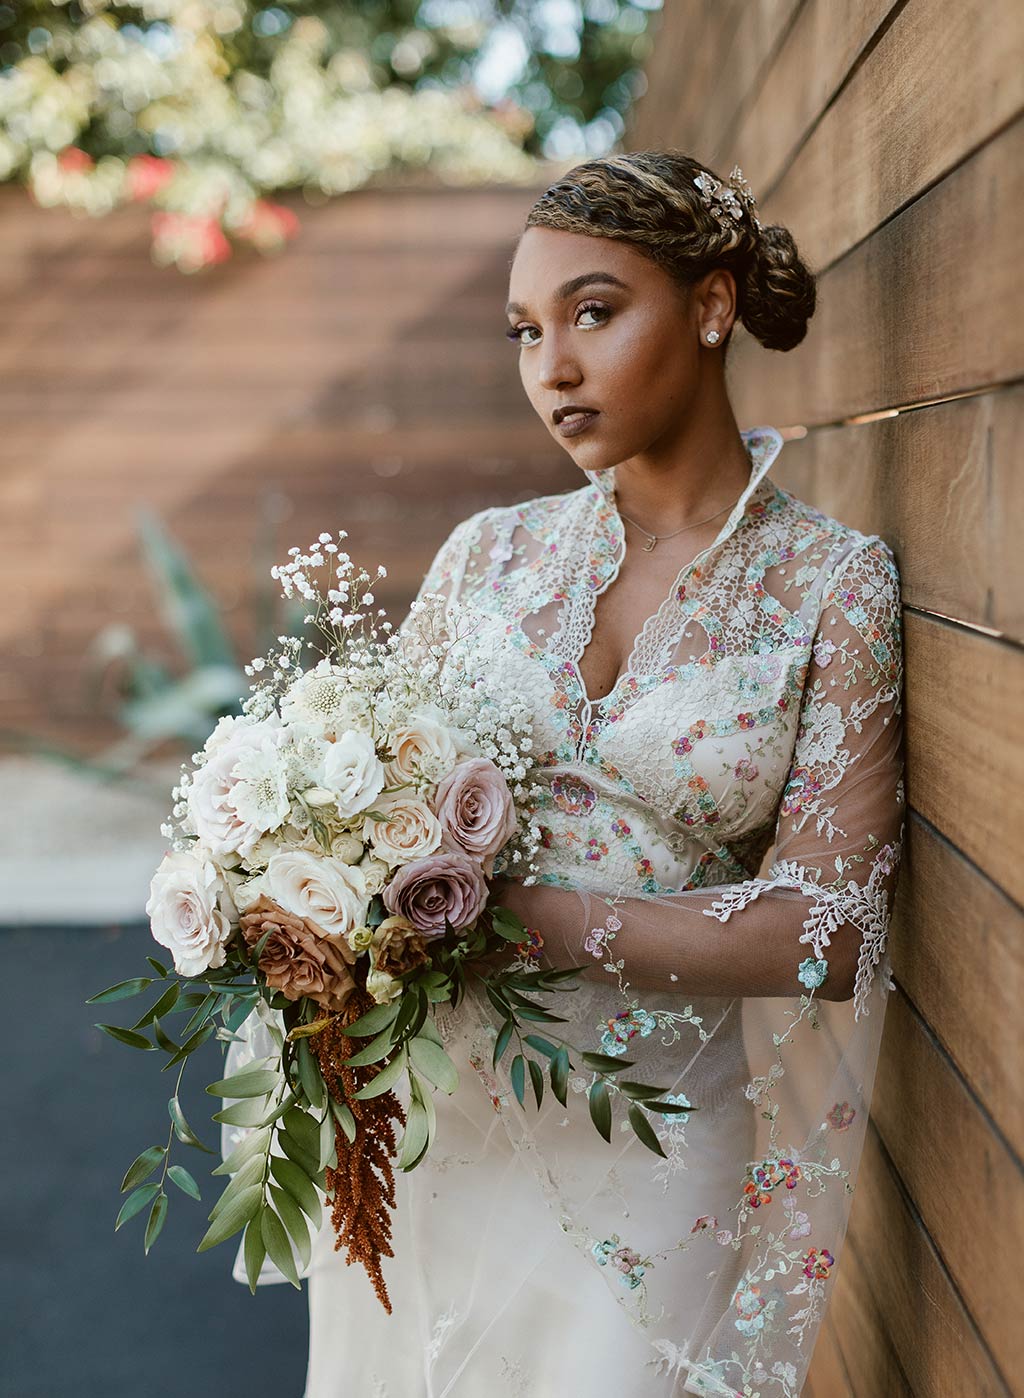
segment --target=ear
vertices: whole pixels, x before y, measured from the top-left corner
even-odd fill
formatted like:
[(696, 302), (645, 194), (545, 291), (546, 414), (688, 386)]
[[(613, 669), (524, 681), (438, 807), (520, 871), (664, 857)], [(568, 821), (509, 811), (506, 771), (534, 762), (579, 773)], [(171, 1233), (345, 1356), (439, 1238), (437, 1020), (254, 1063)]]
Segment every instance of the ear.
[(694, 303), (696, 308), (698, 332), (702, 338), (709, 329), (716, 329), (724, 341), (732, 326), (736, 315), (737, 296), (735, 279), (730, 271), (720, 268), (707, 274), (695, 287)]

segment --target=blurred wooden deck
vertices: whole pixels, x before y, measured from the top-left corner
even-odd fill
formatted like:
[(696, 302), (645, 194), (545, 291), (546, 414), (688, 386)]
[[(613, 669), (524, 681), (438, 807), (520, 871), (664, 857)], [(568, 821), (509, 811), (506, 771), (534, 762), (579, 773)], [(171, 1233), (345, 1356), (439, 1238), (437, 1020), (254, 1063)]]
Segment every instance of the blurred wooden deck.
[(199, 566), (202, 578), (223, 605), (245, 661), (253, 654), (249, 606), (263, 529), (276, 541), (259, 556), (262, 570), (325, 530), (347, 529), (354, 558), (390, 572), (377, 597), (399, 617), (449, 527), (478, 508), (577, 486), (581, 474), (532, 412), (519, 381), (515, 348), (504, 336), (504, 303), (513, 244), (535, 192), (530, 188), (365, 190), (316, 209), (301, 207), (302, 232), (282, 256), (266, 258), (245, 251), (211, 273), (189, 277), (151, 264), (146, 216), (136, 208), (96, 221), (36, 208), (17, 187), (0, 188), (0, 583), (6, 603), (0, 616), (0, 723), (89, 746), (117, 732), (97, 719), (83, 687), (83, 649), (102, 625), (115, 618), (173, 659), (138, 550), (134, 509), (153, 506)]

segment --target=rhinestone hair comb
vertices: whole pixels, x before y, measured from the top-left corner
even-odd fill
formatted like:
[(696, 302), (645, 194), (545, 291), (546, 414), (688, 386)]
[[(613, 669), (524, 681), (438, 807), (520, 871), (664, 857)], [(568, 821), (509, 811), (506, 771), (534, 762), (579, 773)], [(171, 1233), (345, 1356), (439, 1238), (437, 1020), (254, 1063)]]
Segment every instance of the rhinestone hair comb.
[(735, 165), (724, 185), (704, 170), (692, 180), (700, 192), (703, 203), (723, 226), (728, 226), (726, 221), (730, 219), (735, 223), (740, 224), (745, 209), (755, 230), (760, 233), (762, 226), (755, 212), (756, 199), (739, 166)]

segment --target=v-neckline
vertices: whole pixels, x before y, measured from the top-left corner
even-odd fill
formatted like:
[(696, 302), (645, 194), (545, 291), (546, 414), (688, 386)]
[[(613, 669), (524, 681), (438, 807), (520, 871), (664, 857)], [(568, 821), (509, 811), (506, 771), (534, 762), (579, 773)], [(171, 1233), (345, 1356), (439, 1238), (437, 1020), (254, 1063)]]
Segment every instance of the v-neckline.
[(581, 700), (581, 737), (585, 736), (595, 710), (600, 710), (615, 696), (627, 680), (643, 678), (634, 671), (638, 648), (647, 632), (674, 600), (686, 576), (733, 533), (746, 513), (754, 493), (777, 458), (784, 440), (780, 432), (772, 426), (760, 426), (740, 432), (751, 461), (751, 475), (714, 540), (680, 568), (657, 609), (646, 618), (634, 636), (625, 666), (605, 695), (595, 698), (589, 694), (581, 670), (581, 663), (591, 642), (596, 615), (597, 597), (607, 590), (619, 575), (626, 553), (625, 531), (616, 504), (615, 465), (585, 472), (597, 494), (590, 545), (602, 533), (612, 555), (612, 565), (596, 586), (584, 586), (584, 599), (588, 614), (582, 646), (570, 661)]

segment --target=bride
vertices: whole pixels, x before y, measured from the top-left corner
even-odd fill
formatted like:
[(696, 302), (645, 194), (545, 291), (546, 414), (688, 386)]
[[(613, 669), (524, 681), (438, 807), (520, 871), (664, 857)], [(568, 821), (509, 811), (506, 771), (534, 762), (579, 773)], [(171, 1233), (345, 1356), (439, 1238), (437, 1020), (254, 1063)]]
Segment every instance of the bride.
[(451, 531), (422, 584), (471, 608), (476, 625), (460, 642), (470, 671), (487, 667), (530, 700), (543, 779), (536, 881), (498, 862), (497, 896), (534, 930), (541, 965), (586, 965), (578, 990), (552, 997), (562, 1039), (625, 1060), (624, 1078), (660, 1085), (685, 1112), (652, 1115), (657, 1151), (640, 1141), (617, 1104), (611, 1145), (589, 1119), (586, 1075), (575, 1061), (566, 1108), (549, 1093), (521, 1109), (503, 1068), (491, 1068), (496, 1015), (478, 988), (437, 1024), (461, 1077), (455, 1096), (437, 1095), (437, 1144), (421, 1166), (396, 1176), (395, 1255), (384, 1266), (394, 1314), (386, 1314), (359, 1268), (347, 1267), (328, 1224), (320, 1229), (309, 1270), (310, 1344), (305, 1398), (561, 1398), (576, 1394), (653, 1398), (690, 1394), (791, 1398), (800, 1392), (842, 1255), (889, 985), (886, 938), (902, 833), (900, 600), (897, 571), (888, 547), (794, 499), (767, 475), (784, 443), (774, 426), (739, 431), (728, 397), (724, 362), (736, 320), (769, 349), (786, 350), (802, 341), (815, 301), (814, 281), (786, 228), (761, 225), (752, 193), (737, 168), (726, 181), (680, 152), (642, 152), (585, 161), (549, 186), (530, 211), (511, 266), (507, 315), (528, 400), (586, 478), (580, 489), (477, 512)]

